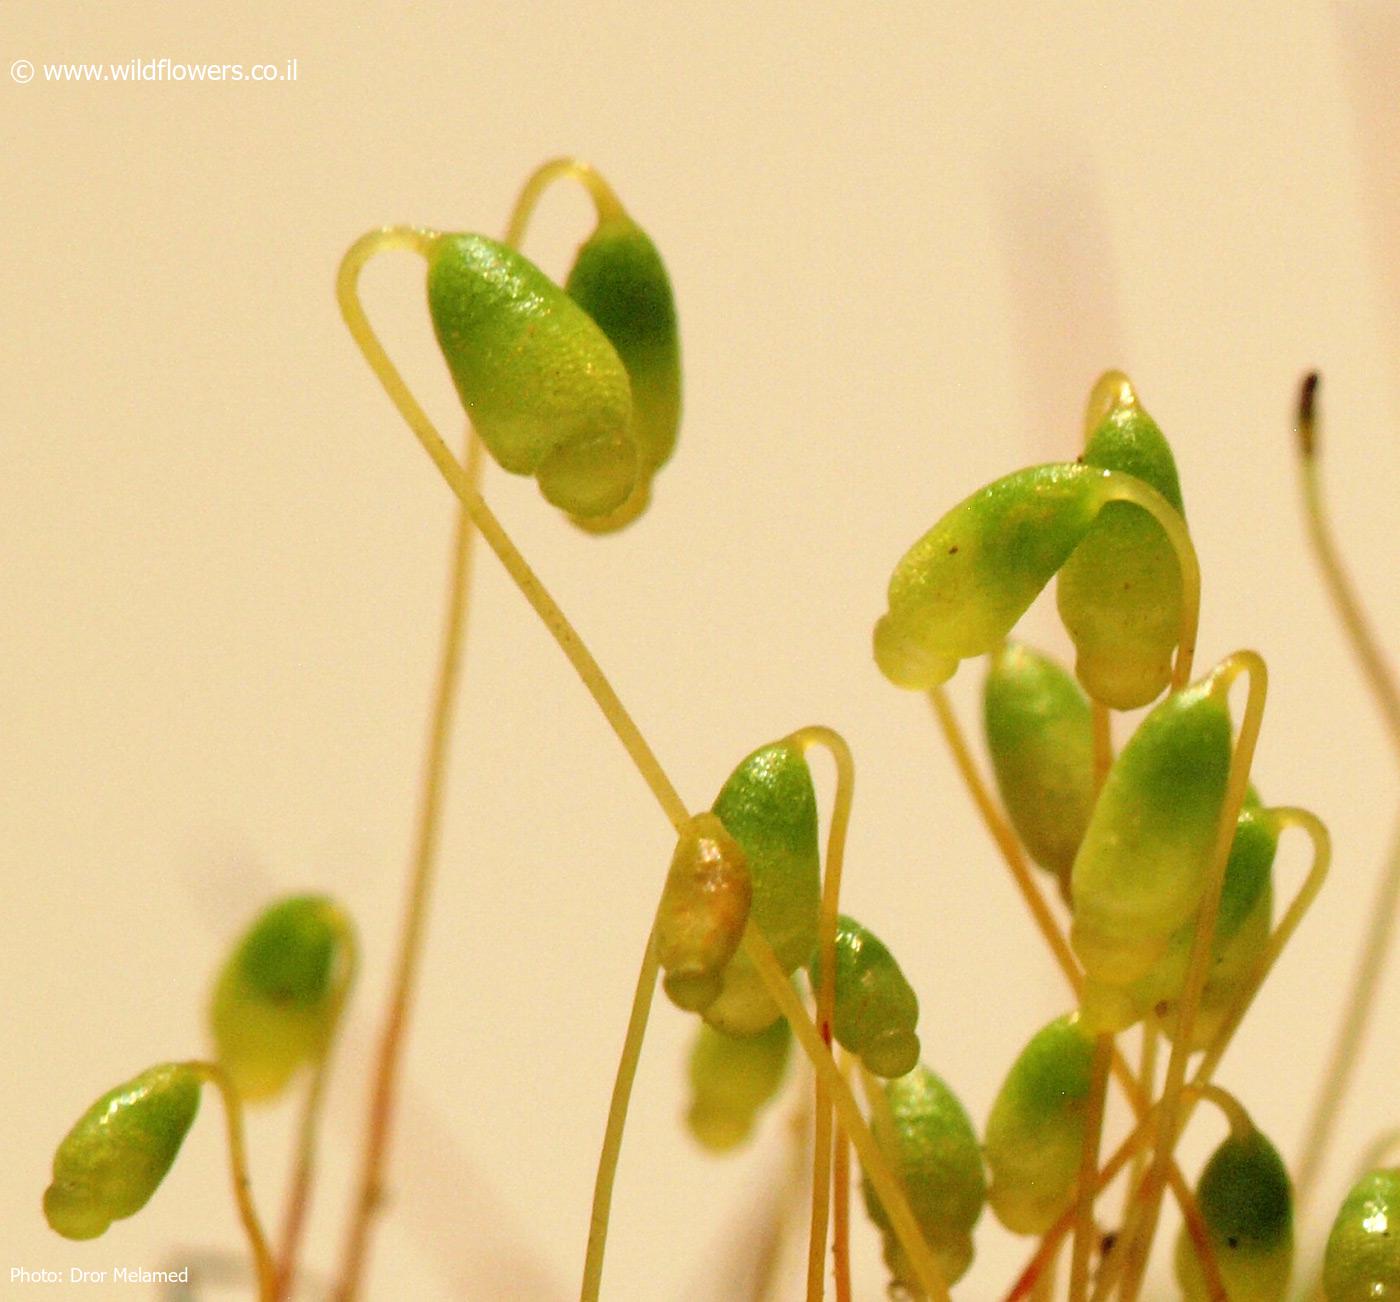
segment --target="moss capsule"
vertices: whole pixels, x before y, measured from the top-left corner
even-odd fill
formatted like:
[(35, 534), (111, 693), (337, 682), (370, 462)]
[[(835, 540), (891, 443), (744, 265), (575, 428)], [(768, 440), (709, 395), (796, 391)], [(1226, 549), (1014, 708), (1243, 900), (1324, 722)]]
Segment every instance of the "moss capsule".
[[(934, 1073), (921, 1065), (906, 1075), (886, 1083), (884, 1089), (889, 1108), (876, 1108), (871, 1121), (875, 1137), (905, 1191), (913, 1213), (948, 1284), (956, 1282), (970, 1266), (974, 1252), (971, 1234), (987, 1198), (981, 1151), (968, 1116), (954, 1095)], [(862, 1185), (869, 1216), (881, 1231), (884, 1242), (884, 1258), (895, 1283), (911, 1288), (916, 1280), (868, 1177)]]
[(114, 1220), (130, 1217), (146, 1205), (169, 1170), (196, 1115), (200, 1097), (201, 1077), (186, 1064), (170, 1063), (155, 1066), (103, 1095), (87, 1110), (57, 1148), (53, 1162), (53, 1178), (43, 1197), (44, 1215), (52, 1228), (67, 1239), (84, 1240), (101, 1236)]
[[(918, 1065), (918, 996), (880, 937), (843, 913), (836, 921), (836, 1007), (832, 1021), (832, 1032), (840, 1046), (859, 1056), (867, 1069), (880, 1077), (901, 1077)], [(812, 954), (811, 973), (813, 991), (822, 987), (822, 952)]]
[(689, 1059), (689, 1079), (692, 1097), (686, 1124), (695, 1138), (707, 1149), (718, 1152), (735, 1148), (749, 1138), (759, 1111), (776, 1096), (787, 1069), (791, 1033), (786, 1020), (780, 1019), (754, 1036), (734, 1038), (701, 1023)]
[(680, 350), (676, 308), (668, 274), (656, 248), (645, 232), (623, 213), (604, 217), (590, 238), (580, 248), (566, 282), (566, 291), (594, 320), (617, 351), (630, 379), (632, 406), (631, 432), (639, 458), (638, 479), (627, 500), (614, 512), (584, 523), (591, 529), (617, 528), (635, 518), (646, 507), (651, 479), (671, 455), (676, 442), (681, 410)]
[[(1253, 977), (1270, 938), (1273, 906), (1272, 867), (1277, 847), (1277, 831), (1269, 814), (1255, 803), (1241, 811), (1226, 870), (1212, 946), (1212, 958), (1193, 1029), (1193, 1049), (1207, 1048), (1236, 1003), (1244, 985)], [(1129, 996), (1136, 1010), (1158, 1009), (1169, 1037), (1175, 1033), (1176, 1002), (1185, 981), (1195, 930), (1194, 919), (1175, 932), (1163, 957), (1146, 976), (1132, 986)]]
[(752, 891), (744, 852), (714, 813), (697, 814), (679, 836), (657, 916), (656, 938), (658, 958), (665, 973), (664, 988), (677, 1007), (690, 1011), (702, 1011), (720, 994), (722, 971), (735, 954), (748, 918)]
[[(1198, 1203), (1230, 1302), (1277, 1302), (1286, 1295), (1293, 1262), (1292, 1188), (1284, 1164), (1272, 1144), (1258, 1131), (1229, 1136), (1208, 1161), (1197, 1188)], [(1209, 1296), (1194, 1247), (1183, 1229), (1176, 1244), (1175, 1263), (1177, 1278), (1187, 1302), (1204, 1302)], [(1329, 1294), (1330, 1302), (1340, 1301)]]
[(877, 622), (874, 639), (876, 660), (883, 673), (898, 686), (927, 691), (950, 677), (961, 659), (986, 653), (998, 645), (1088, 531), (1101, 503), (1102, 476), (1084, 466), (1058, 464), (1020, 470), (988, 485), (951, 510), (908, 550), (894, 571), (888, 587), (888, 612)]
[(887, 591), (888, 612), (874, 626), (874, 654), (881, 671), (897, 686), (926, 691), (949, 679), (962, 659), (995, 650), (1038, 594), (1087, 535), (1100, 510), (1110, 504), (1133, 503), (1169, 531), (1181, 565), (1189, 567), (1191, 602), (1183, 601), (1176, 612), (1189, 646), (1193, 643), (1199, 578), (1193, 549), (1177, 512), (1149, 485), (1124, 472), (1081, 464), (1053, 464), (1017, 471), (981, 489), (953, 509), (909, 549), (894, 570)]
[(1348, 1193), (1339, 1210), (1328, 1239), (1324, 1262), (1323, 1281), (1327, 1302), (1391, 1302), (1400, 1297), (1400, 1168), (1382, 1168), (1367, 1173)]
[(326, 1051), (339, 1017), (351, 961), (350, 923), (338, 906), (321, 896), (298, 896), (281, 901), (266, 909), (243, 935), (219, 974), (210, 1007), (210, 1020), (219, 1062), (241, 1096), (253, 1102), (279, 1093), (302, 1066), (320, 1058)]
[(546, 499), (580, 519), (603, 516), (624, 504), (640, 474), (638, 449), (631, 429), (632, 401), (627, 372), (613, 345), (587, 312), (531, 262), (504, 245), (479, 235), (444, 235), (431, 242), (427, 283), (429, 307), (438, 341), (460, 397), (485, 446), (507, 472), (534, 475)]
[[(748, 862), (751, 889), (749, 925), (760, 927), (786, 973), (807, 965), (816, 947), (820, 892), (820, 869), (816, 800), (809, 768), (801, 749), (785, 741), (764, 746), (747, 757), (726, 781), (712, 810), (741, 848)], [(752, 1035), (770, 1025), (779, 1015), (756, 970), (741, 950), (723, 970), (721, 992), (703, 1011), (707, 1022), (730, 1035)]]
[[(889, 1078), (905, 1075), (918, 1064), (920, 1045), (915, 1030), (918, 1018), (918, 999), (889, 950), (875, 935), (848, 916), (839, 916), (836, 934), (836, 970), (833, 1036), (844, 1048), (860, 1056), (866, 1068), (875, 1075)], [(821, 966), (819, 949), (809, 966), (813, 990), (820, 988)]]
[(992, 1178), (987, 1198), (998, 1220), (1015, 1234), (1044, 1234), (1071, 1205), (1078, 1176), (1091, 1081), (1094, 1041), (1080, 1028), (1078, 1014), (1068, 1014), (1038, 1031), (1014, 1062), (991, 1108), (985, 1135), (985, 1157)]
[(1082, 1008), (1090, 1034), (1126, 1028), (1145, 1010), (1134, 1006), (1130, 990), (1164, 958), (1176, 933), (1193, 919), (1204, 890), (1223, 802), (1231, 755), (1231, 724), (1224, 684), (1213, 674), (1164, 700), (1143, 720), (1109, 771), (1072, 870), (1073, 925), (1070, 939), (1086, 970)]
[[(1092, 696), (1112, 708), (1127, 710), (1145, 705), (1160, 695), (1171, 679), (1172, 657), (1180, 631), (1181, 575), (1172, 545), (1155, 519), (1122, 502), (1107, 505), (1058, 575), (1057, 606), (1077, 649), (1076, 673)], [(1084, 464), (1128, 473), (1151, 486), (1180, 514), (1182, 501), (1175, 461), (1164, 435), (1126, 382), (1088, 439), (1083, 456)]]
[(1071, 869), (1095, 803), (1093, 723), (1090, 705), (1071, 675), (1049, 658), (1023, 644), (1008, 643), (991, 655), (983, 696), (984, 729), (1000, 794), (1014, 828), (1034, 860), (1057, 877), (1067, 899)]

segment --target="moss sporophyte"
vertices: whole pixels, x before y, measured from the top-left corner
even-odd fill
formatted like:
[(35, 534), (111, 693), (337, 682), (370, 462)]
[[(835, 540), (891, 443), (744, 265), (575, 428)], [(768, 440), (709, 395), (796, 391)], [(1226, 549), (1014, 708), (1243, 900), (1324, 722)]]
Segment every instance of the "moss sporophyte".
[[(925, 694), (971, 798), (1066, 983), (1064, 1012), (1014, 1053), (1000, 1091), (972, 1113), (956, 1095), (957, 1047), (919, 1033), (920, 999), (871, 919), (841, 913), (840, 890), (856, 763), (840, 734), (813, 724), (777, 738), (735, 738), (736, 763), (707, 811), (687, 807), (590, 652), (480, 495), (485, 461), (536, 479), (544, 498), (589, 535), (639, 527), (680, 428), (681, 374), (676, 304), (657, 248), (592, 166), (562, 158), (529, 178), (501, 239), (403, 226), (370, 231), (345, 254), (336, 288), (353, 341), (460, 504), (431, 725), (399, 947), (371, 1076), (363, 1153), (333, 1295), (345, 1302), (362, 1293), (371, 1238), (394, 1174), (389, 1140), (432, 878), (465, 624), (472, 541), (479, 533), (550, 632), (621, 742), (677, 837), (641, 961), (597, 1171), (580, 1297), (598, 1298), (628, 1105), (658, 979), (681, 1015), (695, 1018), (687, 1126), (708, 1151), (728, 1152), (750, 1141), (796, 1059), (808, 1070), (811, 1179), (806, 1298), (821, 1299), (831, 1279), (837, 1300), (851, 1299), (851, 1147), (892, 1286), (911, 1297), (946, 1298), (973, 1261), (984, 1211), (1033, 1245), (1008, 1299), (1054, 1297), (1060, 1256), (1070, 1302), (1140, 1296), (1167, 1191), (1180, 1214), (1174, 1276), (1185, 1297), (1264, 1302), (1294, 1289), (1335, 1302), (1400, 1296), (1400, 1180), (1391, 1151), (1372, 1154), (1339, 1210), (1323, 1260), (1294, 1265), (1294, 1245), (1368, 1019), (1400, 883), (1400, 849), (1389, 869), (1299, 1161), (1291, 1168), (1215, 1076), (1255, 997), (1322, 886), (1331, 856), (1325, 827), (1301, 807), (1264, 805), (1249, 776), (1263, 730), (1268, 671), (1258, 652), (1240, 649), (1200, 675), (1194, 669), (1201, 576), (1172, 449), (1125, 375), (1108, 371), (1088, 395), (1081, 440), (1068, 441), (1063, 462), (1015, 470), (949, 508), (895, 565), (873, 634), (874, 662), (894, 686)], [(100, 1096), (58, 1146), (42, 1210), (58, 1234), (91, 1239), (145, 1207), (175, 1160), (208, 1083), (224, 1101), (235, 1194), (263, 1302), (292, 1296), (313, 1183), (321, 1100), (358, 959), (352, 922), (333, 900), (310, 893), (275, 902), (250, 923), (212, 983), (212, 1059), (158, 1064)], [(356, 289), (365, 263), (394, 248), (423, 258), (430, 324), (469, 422), (462, 458), (450, 450), (371, 329)], [(1317, 477), (1316, 378), (1303, 385), (1297, 422), (1308, 528), (1330, 593), (1400, 753), (1400, 698), (1332, 544)], [(281, 1235), (271, 1246), (255, 1209), (243, 1150), (244, 1105), (301, 1091), (301, 1124)], [(520, 252), (536, 202), (558, 180), (582, 184), (598, 217), (561, 284)], [(982, 723), (993, 776), (985, 777), (943, 686), (965, 660), (986, 657)], [(1076, 656), (1072, 670), (1013, 636), (1018, 621), (1049, 582)], [(1194, 1178), (1177, 1166), (1176, 1146), (1203, 1101), (1225, 1116), (1230, 1131)], [(1313, 867), (1292, 894), (1272, 880), (1276, 846), (1289, 828), (1309, 838)], [(809, 751), (826, 750), (838, 774), (823, 850)], [(1112, 1154), (1100, 1152), (1111, 1080), (1128, 1108), (1132, 1130)]]

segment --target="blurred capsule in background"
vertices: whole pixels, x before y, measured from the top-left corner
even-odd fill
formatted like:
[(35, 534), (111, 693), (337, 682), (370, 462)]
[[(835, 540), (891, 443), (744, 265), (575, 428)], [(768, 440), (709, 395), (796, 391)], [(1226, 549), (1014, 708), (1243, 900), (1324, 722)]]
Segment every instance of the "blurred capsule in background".
[(775, 1098), (786, 1074), (791, 1037), (787, 1021), (781, 1018), (766, 1029), (753, 1036), (738, 1038), (718, 1032), (701, 1022), (689, 1058), (691, 1101), (686, 1120), (691, 1134), (705, 1147), (716, 1152), (731, 1150), (750, 1138), (758, 1112)]
[(324, 896), (309, 895), (287, 898), (268, 907), (240, 938), (217, 978), (209, 1013), (218, 1061), (242, 1098), (252, 1101), (266, 1100), (281, 1092), (299, 1069), (322, 1058), (334, 1034), (354, 966), (353, 930), (346, 914), (332, 901)]
[(1081, 1029), (1077, 1012), (1055, 1020), (1035, 1034), (1013, 1064), (993, 1104), (986, 1127), (985, 1154), (991, 1177), (988, 1200), (996, 1217), (1007, 1229), (1019, 1234), (1044, 1234), (1071, 1205), (1078, 1176), (1091, 1081), (1094, 1040)]
[(983, 694), (984, 730), (1001, 799), (1016, 833), (1035, 862), (1057, 876), (1064, 899), (1070, 900), (1070, 873), (1095, 803), (1093, 722), (1090, 704), (1072, 676), (1047, 656), (1022, 643), (1008, 642), (991, 655)]

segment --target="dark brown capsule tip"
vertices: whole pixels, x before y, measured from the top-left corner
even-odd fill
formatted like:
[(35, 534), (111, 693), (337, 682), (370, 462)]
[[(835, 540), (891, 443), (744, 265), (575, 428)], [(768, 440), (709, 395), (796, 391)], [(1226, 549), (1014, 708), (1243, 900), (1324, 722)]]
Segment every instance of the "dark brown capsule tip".
[(1317, 394), (1320, 381), (1320, 374), (1314, 369), (1304, 377), (1300, 387), (1297, 411), (1297, 431), (1299, 451), (1305, 458), (1313, 458), (1316, 450), (1316, 416)]

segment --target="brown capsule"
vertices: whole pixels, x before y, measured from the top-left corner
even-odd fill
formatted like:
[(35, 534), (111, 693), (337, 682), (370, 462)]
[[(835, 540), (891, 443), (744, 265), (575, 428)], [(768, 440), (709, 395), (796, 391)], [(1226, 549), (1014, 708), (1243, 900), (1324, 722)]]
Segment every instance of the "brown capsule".
[(656, 942), (659, 961), (666, 974), (662, 983), (670, 999), (683, 1010), (701, 1012), (718, 996), (722, 985), (721, 973), (738, 948), (748, 917), (752, 892), (748, 865), (743, 850), (714, 813), (706, 812), (695, 815), (681, 833), (672, 859), (657, 918)]

